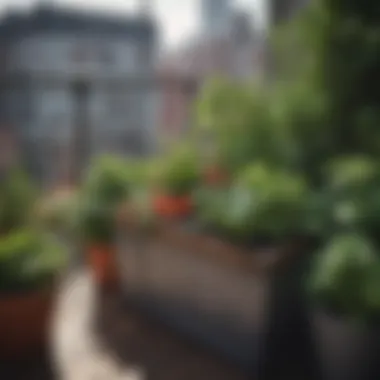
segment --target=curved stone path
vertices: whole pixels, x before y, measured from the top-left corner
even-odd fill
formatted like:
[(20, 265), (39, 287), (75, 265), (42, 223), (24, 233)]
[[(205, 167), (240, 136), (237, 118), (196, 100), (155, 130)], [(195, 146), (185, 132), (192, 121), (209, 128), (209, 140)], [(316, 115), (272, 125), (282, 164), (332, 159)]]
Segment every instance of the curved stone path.
[(75, 271), (65, 282), (57, 305), (55, 322), (53, 328), (54, 355), (56, 372), (61, 380), (214, 380), (245, 380), (246, 378), (219, 358), (215, 358), (206, 351), (187, 342), (164, 328), (160, 324), (141, 315), (122, 301), (122, 296), (115, 294), (98, 294), (91, 281), (91, 277), (86, 271)]
[(63, 284), (57, 303), (52, 331), (52, 340), (54, 344), (51, 350), (54, 358), (54, 367), (58, 378), (64, 380), (143, 380), (143, 376), (137, 371), (125, 367), (103, 347), (94, 327), (97, 314), (95, 288), (88, 273), (78, 270), (68, 277)]

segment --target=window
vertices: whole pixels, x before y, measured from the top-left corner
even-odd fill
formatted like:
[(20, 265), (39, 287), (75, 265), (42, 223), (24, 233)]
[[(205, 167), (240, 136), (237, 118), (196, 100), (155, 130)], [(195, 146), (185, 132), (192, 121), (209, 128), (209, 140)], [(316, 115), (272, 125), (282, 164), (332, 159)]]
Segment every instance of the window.
[(108, 47), (110, 46), (103, 46), (100, 50), (99, 55), (99, 59), (102, 64), (107, 65), (112, 65), (114, 62), (114, 58), (112, 50)]
[(108, 112), (111, 116), (116, 118), (121, 117), (125, 119), (129, 118), (133, 114), (136, 112), (134, 98), (133, 94), (123, 91), (114, 91), (109, 94), (108, 102)]
[(73, 49), (72, 54), (72, 60), (77, 63), (82, 63), (88, 60), (89, 56), (89, 53), (88, 49), (83, 46), (77, 46)]

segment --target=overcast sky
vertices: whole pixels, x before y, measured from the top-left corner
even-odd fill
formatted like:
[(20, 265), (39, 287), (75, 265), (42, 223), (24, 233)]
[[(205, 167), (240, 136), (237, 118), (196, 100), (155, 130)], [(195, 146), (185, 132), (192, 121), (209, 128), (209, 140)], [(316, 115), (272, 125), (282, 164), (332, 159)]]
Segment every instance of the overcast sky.
[[(161, 26), (162, 36), (165, 43), (169, 45), (177, 44), (191, 35), (198, 27), (198, 13), (199, 0), (151, 0), (153, 7)], [(34, 5), (39, 2), (52, 3), (67, 5), (71, 7), (83, 7), (110, 12), (134, 12), (141, 0), (0, 0), (0, 13), (12, 8), (26, 8)], [(234, 0), (235, 3), (242, 5), (252, 13), (258, 20), (261, 24), (263, 17), (263, 11), (261, 6), (262, 0)]]

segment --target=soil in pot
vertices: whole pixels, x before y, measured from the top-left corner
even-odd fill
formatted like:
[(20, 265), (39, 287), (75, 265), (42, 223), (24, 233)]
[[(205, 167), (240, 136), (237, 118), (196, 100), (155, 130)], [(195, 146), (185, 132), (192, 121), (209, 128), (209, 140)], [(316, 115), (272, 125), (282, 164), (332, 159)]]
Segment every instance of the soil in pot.
[(380, 324), (376, 324), (368, 325), (363, 323), (347, 320), (335, 314), (322, 311), (315, 311), (313, 317), (313, 322), (317, 352), (321, 368), (322, 376), (323, 380), (376, 380), (380, 379), (380, 363), (379, 359), (380, 345)]
[(116, 259), (116, 249), (111, 246), (93, 245), (88, 248), (88, 258), (92, 272), (93, 272), (94, 278), (98, 286), (105, 288), (116, 288), (119, 283), (119, 276)]
[(52, 313), (54, 305), (53, 295), (54, 293), (53, 289), (43, 289), (26, 293), (4, 294), (0, 294), (0, 357), (6, 360), (22, 360), (35, 353), (46, 348), (48, 342), (48, 338)]

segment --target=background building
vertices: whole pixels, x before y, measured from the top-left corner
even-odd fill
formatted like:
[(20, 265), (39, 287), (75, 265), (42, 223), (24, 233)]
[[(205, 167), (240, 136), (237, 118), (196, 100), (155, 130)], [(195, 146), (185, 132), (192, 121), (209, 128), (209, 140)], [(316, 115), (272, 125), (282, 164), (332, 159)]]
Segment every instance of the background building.
[(12, 13), (5, 16), (0, 24), (1, 64), (0, 68), (1, 84), (0, 111), (2, 123), (13, 127), (23, 145), (23, 149), (35, 171), (53, 181), (58, 177), (67, 176), (70, 168), (84, 165), (90, 156), (109, 151), (130, 154), (148, 154), (154, 150), (157, 115), (157, 88), (153, 80), (156, 51), (156, 30), (153, 21), (148, 17), (119, 18), (70, 11), (51, 6), (42, 6), (27, 13)]
[(229, 32), (229, 28), (231, 23), (232, 13), (232, 9), (231, 0), (201, 0), (201, 5), (200, 9), (202, 28), (201, 32), (204, 37), (208, 39), (211, 38), (216, 38), (225, 37)]
[(285, 21), (289, 20), (296, 12), (311, 0), (271, 0), (271, 23), (276, 25)]
[(248, 80), (261, 81), (264, 74), (264, 55), (265, 43), (264, 34), (252, 22), (252, 15), (241, 9), (233, 9), (230, 0), (201, 0), (202, 27), (200, 33), (191, 40), (165, 56), (159, 66), (159, 72), (164, 81), (162, 97), (162, 107), (164, 111), (161, 115), (162, 135), (169, 139), (178, 137), (191, 126), (194, 107), (194, 101), (198, 92), (207, 80), (216, 76), (245, 81)]

